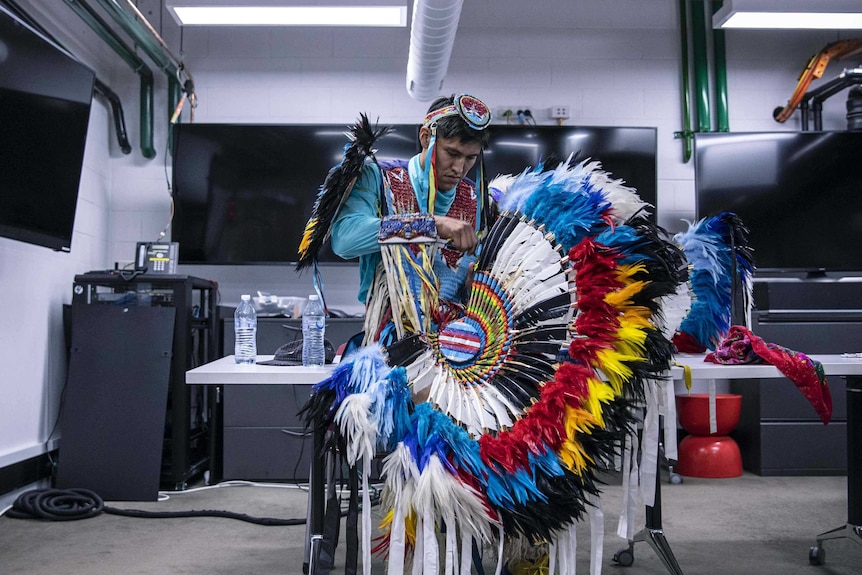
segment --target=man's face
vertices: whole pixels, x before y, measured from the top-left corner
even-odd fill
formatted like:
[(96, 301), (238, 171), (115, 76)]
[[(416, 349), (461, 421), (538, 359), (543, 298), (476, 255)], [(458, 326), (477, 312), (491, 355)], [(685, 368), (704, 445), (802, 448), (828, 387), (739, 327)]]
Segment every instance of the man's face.
[[(481, 144), (477, 142), (463, 142), (457, 138), (444, 138), (438, 137), (435, 142), (436, 158), (436, 175), (438, 189), (447, 190), (456, 186), (467, 174), (474, 165), (481, 151)], [(422, 139), (423, 149), (423, 161), (430, 138), (430, 136)]]

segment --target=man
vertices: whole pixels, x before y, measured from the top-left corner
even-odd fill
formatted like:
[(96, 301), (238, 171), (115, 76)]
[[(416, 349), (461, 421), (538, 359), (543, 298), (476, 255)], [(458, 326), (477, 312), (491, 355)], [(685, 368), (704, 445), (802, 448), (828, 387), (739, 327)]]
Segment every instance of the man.
[(333, 224), (331, 240), (332, 249), (338, 256), (348, 259), (360, 257), (360, 280), (359, 299), (369, 305), (372, 288), (382, 260), (378, 236), (383, 217), (388, 215), (424, 212), (432, 213), (438, 238), (448, 243), (440, 250), (434, 263), (434, 271), (440, 283), (440, 300), (460, 301), (462, 288), (467, 279), (478, 242), (477, 230), (481, 227), (487, 205), (484, 195), (467, 176), (479, 159), (489, 137), (485, 129), (490, 124), (490, 111), (484, 103), (469, 95), (438, 98), (430, 107), (419, 132), (421, 152), (409, 160), (366, 164)]

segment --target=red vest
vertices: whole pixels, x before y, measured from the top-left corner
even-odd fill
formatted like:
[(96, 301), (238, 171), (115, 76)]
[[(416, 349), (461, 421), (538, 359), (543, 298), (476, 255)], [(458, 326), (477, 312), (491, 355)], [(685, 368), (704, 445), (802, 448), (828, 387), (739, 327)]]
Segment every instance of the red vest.
[[(417, 202), (416, 195), (410, 180), (406, 162), (395, 165), (382, 163), (382, 175), (391, 192), (391, 203), (396, 213), (413, 213), (424, 211), (425, 206), (420, 207)], [(476, 220), (477, 199), (475, 187), (469, 180), (463, 178), (456, 188), (454, 201), (445, 215), (468, 222), (475, 228)], [(450, 267), (455, 267), (462, 254), (456, 250), (444, 248), (440, 251)]]

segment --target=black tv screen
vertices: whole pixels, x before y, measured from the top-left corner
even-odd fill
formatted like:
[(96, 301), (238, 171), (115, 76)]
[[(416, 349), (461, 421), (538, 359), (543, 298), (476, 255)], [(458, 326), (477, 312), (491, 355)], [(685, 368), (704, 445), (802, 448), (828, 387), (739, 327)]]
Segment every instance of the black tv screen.
[[(179, 243), (179, 263), (237, 264), (242, 263), (288, 263), (296, 261), (299, 243), (320, 186), (329, 170), (341, 160), (347, 127), (343, 125), (249, 125), (227, 124), (177, 124), (174, 132), (173, 183), (175, 208), (171, 240)], [(415, 126), (396, 126), (396, 131), (379, 140), (377, 156), (379, 160), (412, 157), (419, 147)], [(319, 256), (321, 262), (344, 262), (327, 247)]]
[[(346, 141), (344, 125), (302, 125), (178, 124), (174, 132), (173, 181), (175, 212), (172, 227), (172, 241), (179, 242), (179, 263), (235, 264), (295, 262), (302, 231), (311, 213), (317, 191), (329, 169), (339, 161)], [(561, 161), (574, 152), (576, 161), (591, 157), (602, 162), (603, 168), (637, 189), (645, 201), (656, 204), (656, 131), (652, 128), (562, 127), (491, 126), (491, 145), (485, 153), (486, 177), (490, 179), (499, 173), (518, 173), (542, 160)], [(410, 157), (419, 151), (417, 125), (394, 125), (394, 132), (378, 140), (377, 155), (380, 160)], [(344, 262), (327, 248), (320, 255), (320, 262)]]
[(862, 132), (777, 132), (773, 133), (705, 133), (695, 135), (695, 161), (697, 214), (699, 218), (715, 215), (723, 211), (735, 211), (750, 230), (749, 238), (758, 270), (765, 272), (837, 272), (862, 271), (862, 156)]
[(70, 251), (95, 76), (93, 72), (0, 6), (0, 235), (60, 251)]
[[(622, 179), (627, 185), (636, 189), (641, 199), (655, 207), (657, 200), (657, 129), (647, 127), (549, 126), (491, 125), (490, 129), (490, 145), (485, 155), (488, 177), (492, 178), (498, 173), (518, 173), (528, 166), (535, 167), (541, 160), (548, 167), (552, 167), (572, 155), (572, 161), (576, 163), (586, 159), (599, 160), (603, 170), (608, 172), (616, 179)], [(651, 211), (651, 219), (655, 222), (655, 208)]]

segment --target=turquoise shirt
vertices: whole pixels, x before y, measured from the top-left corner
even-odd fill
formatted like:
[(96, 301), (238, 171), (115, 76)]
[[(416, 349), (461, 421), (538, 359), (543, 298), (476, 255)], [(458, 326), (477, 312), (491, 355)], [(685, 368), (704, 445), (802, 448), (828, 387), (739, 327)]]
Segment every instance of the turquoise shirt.
[[(380, 247), (377, 241), (381, 220), (378, 206), (382, 184), (382, 175), (377, 165), (368, 162), (363, 168), (348, 198), (342, 206), (332, 228), (331, 245), (334, 252), (340, 257), (347, 259), (359, 258), (360, 274), (359, 301), (364, 303), (372, 283), (376, 269), (381, 260)], [(475, 256), (466, 256), (460, 259), (458, 270), (452, 271), (438, 253), (435, 268), (441, 283), (440, 298), (452, 301), (460, 301), (458, 290), (465, 281), (469, 266), (475, 260)], [(426, 206), (428, 201), (428, 179), (420, 163), (420, 156), (416, 155), (408, 162), (408, 173), (419, 206)], [(434, 207), (434, 215), (446, 215), (455, 199), (456, 188), (438, 191)]]

